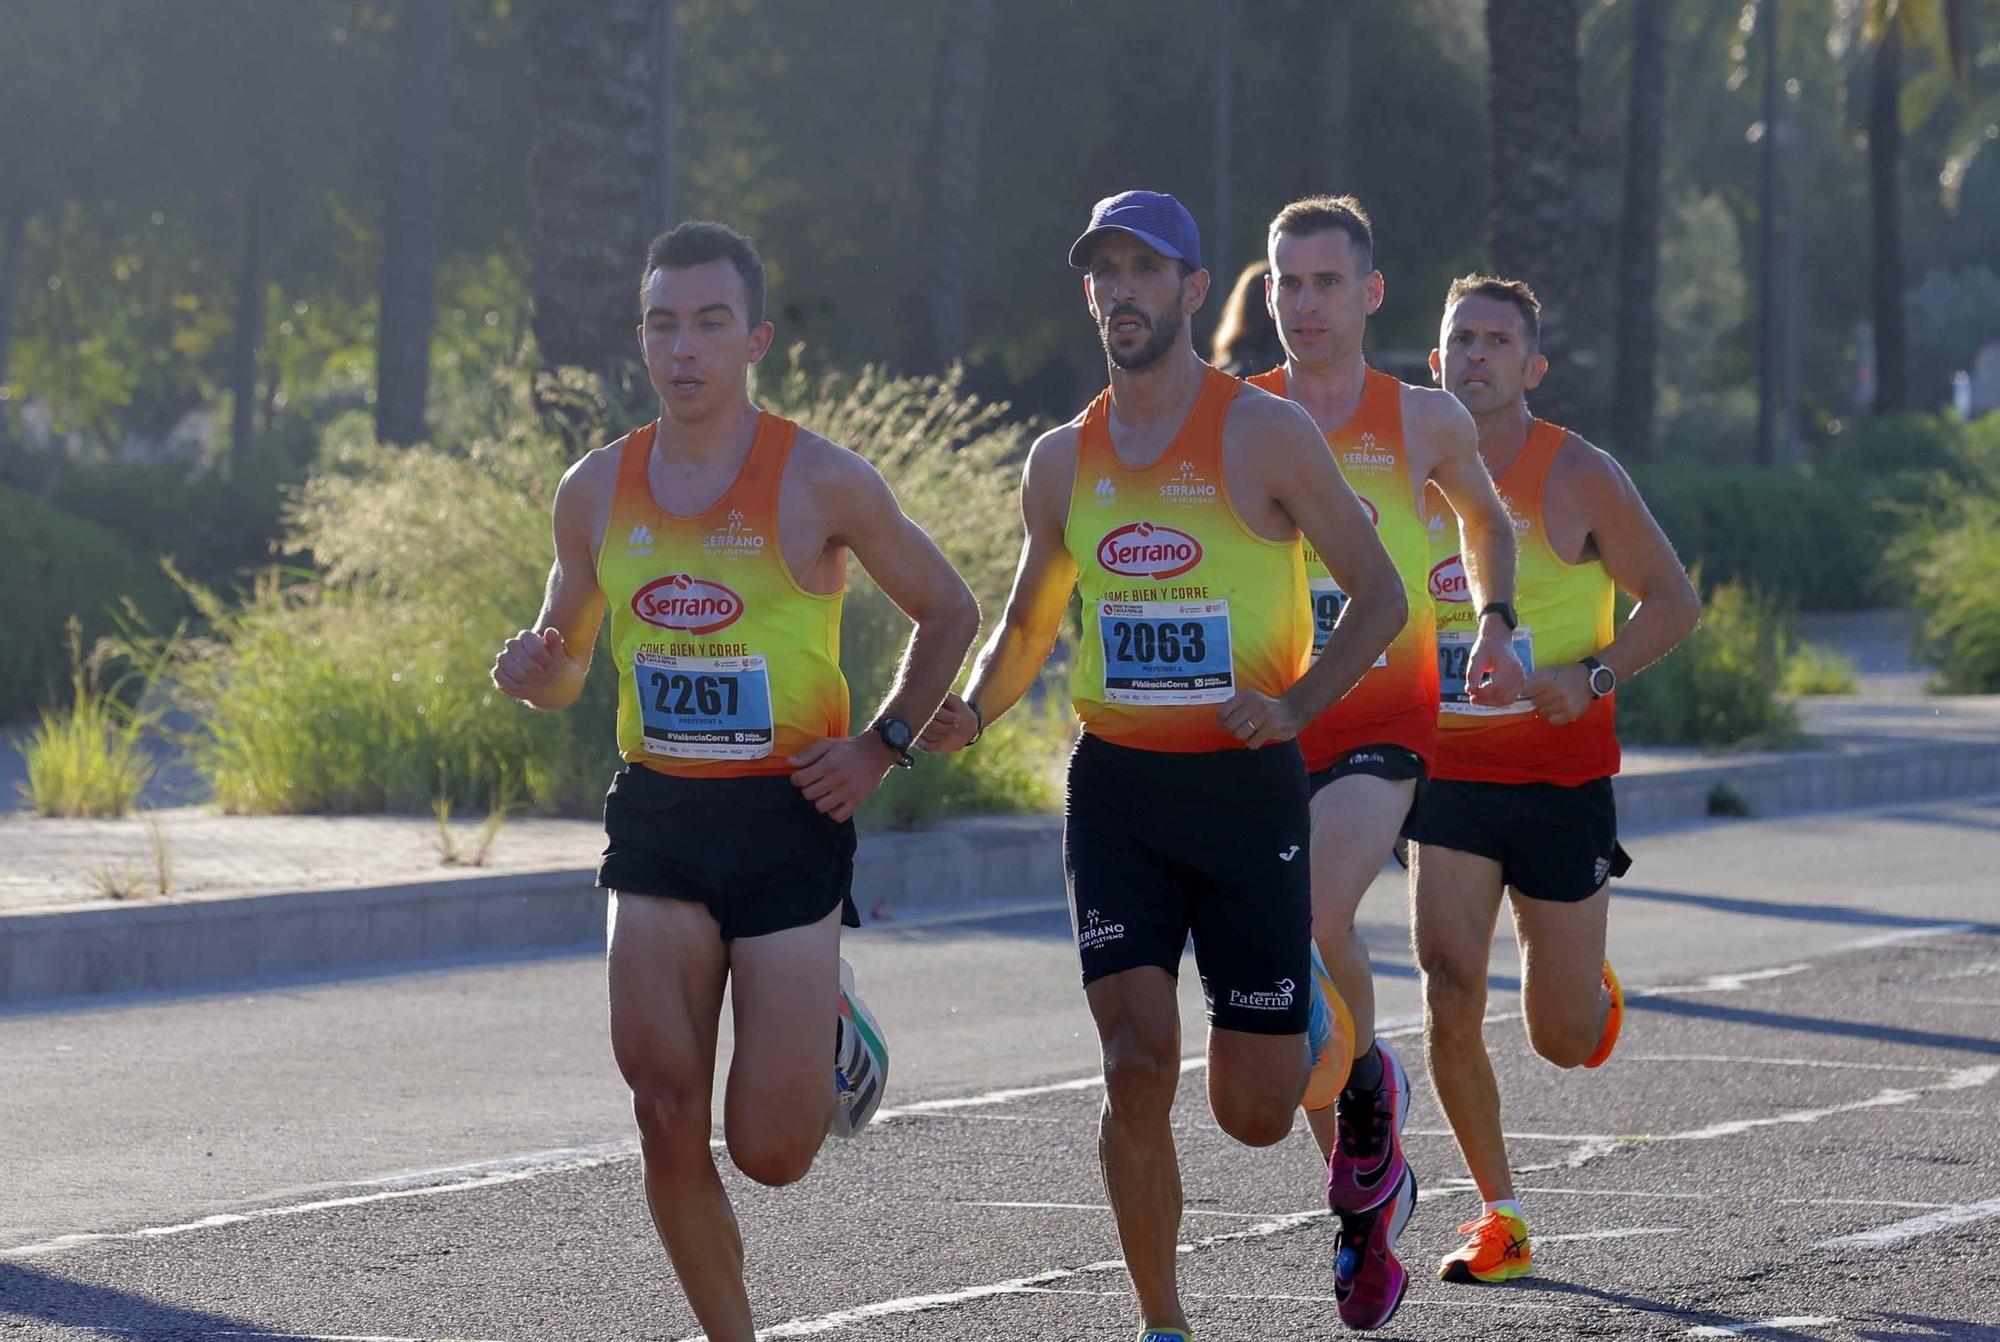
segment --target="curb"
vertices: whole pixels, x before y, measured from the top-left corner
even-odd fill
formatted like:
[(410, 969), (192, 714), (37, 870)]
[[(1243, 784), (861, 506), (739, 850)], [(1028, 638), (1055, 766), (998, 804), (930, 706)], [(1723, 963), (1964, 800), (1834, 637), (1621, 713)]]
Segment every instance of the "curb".
[[(203, 901), (0, 916), (0, 1007), (145, 991), (207, 989), (279, 977), (412, 966), (454, 956), (602, 946), (607, 904), (587, 868), (356, 888), (268, 893)], [(1725, 784), (1755, 817), (2000, 791), (2000, 748), (1984, 742), (1923, 744), (1748, 760), (1663, 773), (1621, 776), (1614, 783), (1621, 827), (1640, 828), (1706, 819), (1712, 792)], [(1015, 902), (1024, 894), (1062, 891), (1061, 815), (966, 818), (927, 832), (865, 835), (856, 853), (855, 900), (865, 913), (883, 899), (900, 907)]]

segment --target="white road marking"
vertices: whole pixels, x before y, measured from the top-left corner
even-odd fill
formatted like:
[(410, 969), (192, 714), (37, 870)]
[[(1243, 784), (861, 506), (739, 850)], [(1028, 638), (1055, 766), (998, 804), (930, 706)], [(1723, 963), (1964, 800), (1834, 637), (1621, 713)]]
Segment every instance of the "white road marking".
[(1835, 1059), (1807, 1059), (1698, 1054), (1634, 1054), (1629, 1061), (1638, 1062), (1669, 1062), (1711, 1064), (1796, 1067), (1837, 1070), (1857, 1070), (1944, 1073), (1951, 1069), (1941, 1065), (1894, 1064), (1847, 1061)]
[(1877, 948), (1907, 941), (1971, 931), (1978, 925), (1970, 922), (1956, 922), (1905, 929), (1866, 936), (1838, 944), (1828, 950), (1835, 952)]
[[(962, 1200), (956, 1205), (979, 1208), (1070, 1211), (1108, 1213), (1114, 1210), (1107, 1204), (1091, 1204), (1052, 1202), (986, 1201)], [(1298, 1213), (1252, 1213), (1190, 1207), (1183, 1209), (1183, 1216), (1201, 1216), (1252, 1221), (1267, 1221), (1277, 1216), (1294, 1215)]]
[[(1573, 1134), (1507, 1131), (1503, 1134), (1507, 1140), (1569, 1142), (1620, 1140), (1616, 1134)], [(1405, 1128), (1402, 1135), (1406, 1137), (1416, 1136), (1441, 1138), (1455, 1136), (1450, 1129)]]
[[(913, 1115), (938, 1113), (1003, 1104), (1020, 1099), (1052, 1094), (1086, 1091), (1102, 1088), (1104, 1081), (1101, 1072), (1088, 1076), (1034, 1086), (1001, 1089), (970, 1096), (919, 1101), (893, 1108), (885, 1107), (877, 1111), (876, 1120)], [(1181, 1064), (1182, 1075), (1206, 1068), (1206, 1057), (1197, 1055), (1183, 1058)]]
[(2000, 1008), (2000, 999), (1985, 999), (1925, 996), (1913, 999), (1916, 1003), (1955, 1006), (1977, 1007), (1988, 1009)]
[(1705, 1325), (1690, 1329), (1682, 1336), (1709, 1338), (1730, 1338), (1760, 1331), (1829, 1325), (1841, 1322), (1839, 1316), (1788, 1316), (1747, 1323), (1724, 1325)]
[(1820, 1241), (1815, 1248), (1879, 1248), (1922, 1236), (2000, 1216), (2000, 1197), (1976, 1203), (1950, 1206), (1923, 1216), (1860, 1232)]
[(1795, 975), (1811, 967), (1805, 963), (1795, 963), (1790, 965), (1712, 975), (1696, 983), (1680, 985), (1667, 985), (1626, 989), (1626, 997), (1633, 998), (1662, 995), (1688, 995), (1713, 992), (1727, 992), (1740, 991), (1750, 984)]

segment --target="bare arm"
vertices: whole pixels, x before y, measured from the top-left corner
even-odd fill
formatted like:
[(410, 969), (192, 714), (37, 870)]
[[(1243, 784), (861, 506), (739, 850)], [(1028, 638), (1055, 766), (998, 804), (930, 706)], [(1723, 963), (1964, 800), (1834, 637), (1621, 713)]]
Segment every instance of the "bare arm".
[(559, 485), (553, 511), (554, 561), (551, 568), (541, 610), (532, 629), (519, 631), (503, 646), (490, 673), (496, 688), (538, 709), (555, 710), (571, 705), (582, 692), (607, 603), (597, 578), (595, 557), (603, 464), (596, 453), (570, 468)]
[(1037, 679), (1055, 643), (1079, 572), (1064, 542), (1074, 458), (1075, 428), (1067, 425), (1043, 436), (1030, 453), (1023, 478), (1022, 507), (1026, 536), (1003, 618), (980, 652), (963, 698), (951, 696), (924, 732), (925, 748), (942, 752), (964, 747), (979, 726), (965, 706), (967, 699), (979, 706), (981, 721), (990, 724), (1014, 706)]
[[(1436, 482), (1459, 521), (1461, 554), (1475, 611), (1493, 602), (1513, 603), (1516, 589), (1517, 542), (1513, 526), (1478, 450), (1478, 431), (1469, 413), (1451, 394), (1433, 389), (1414, 389), (1415, 425), (1431, 455), (1430, 479)], [(1478, 635), (1467, 664), (1467, 683), (1472, 701), (1483, 704), (1504, 704), (1515, 701), (1525, 675), (1512, 646), (1511, 631), (1497, 612), (1479, 618)]]
[[(1667, 538), (1626, 473), (1610, 456), (1577, 440), (1562, 450), (1587, 454), (1562, 465), (1573, 473), (1574, 487), (1598, 555), (1614, 583), (1639, 600), (1624, 626), (1596, 656), (1623, 682), (1671, 651), (1699, 623), (1699, 599)], [(1580, 662), (1539, 670), (1529, 677), (1523, 691), (1547, 720), (1558, 726), (1579, 718), (1590, 703), (1588, 672)]]
[[(967, 585), (927, 534), (903, 513), (887, 483), (869, 463), (846, 450), (829, 448), (826, 479), (816, 491), (828, 521), (829, 544), (844, 545), (889, 598), (916, 625), (886, 697), (870, 722), (893, 716), (919, 730), (936, 709), (960, 667), (979, 625), (978, 606)], [(866, 730), (851, 737), (819, 741), (792, 758), (792, 781), (821, 812), (845, 822), (873, 794), (899, 757), (877, 734)]]
[(1358, 682), (1407, 621), (1408, 607), (1401, 581), (1361, 504), (1340, 473), (1319, 432), (1305, 411), (1285, 400), (1270, 399), (1241, 408), (1264, 418), (1255, 427), (1261, 438), (1258, 460), (1272, 496), (1318, 553), (1348, 600), (1322, 651), (1303, 676), (1268, 709), (1266, 697), (1247, 690), (1219, 708), (1219, 721), (1252, 748), (1291, 738)]

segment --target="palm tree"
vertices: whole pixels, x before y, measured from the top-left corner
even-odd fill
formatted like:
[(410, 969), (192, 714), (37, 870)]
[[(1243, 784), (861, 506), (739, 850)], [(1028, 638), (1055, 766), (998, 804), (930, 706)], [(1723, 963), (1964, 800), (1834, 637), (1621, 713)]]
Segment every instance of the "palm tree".
[(1617, 351), (1613, 414), (1617, 447), (1629, 458), (1643, 460), (1651, 456), (1658, 335), (1658, 288), (1664, 116), (1667, 97), (1667, 38), (1672, 0), (1634, 0), (1626, 159), (1618, 280)]
[(384, 442), (411, 443), (424, 439), (431, 338), (435, 313), (435, 280), (441, 199), (441, 153), (451, 47), (452, 7), (434, 2), (405, 6), (401, 20), (400, 98), (403, 104), (385, 212), (377, 371), (376, 433)]
[(954, 0), (941, 15), (934, 67), (929, 144), (930, 189), (924, 291), (916, 308), (921, 317), (914, 361), (917, 367), (941, 371), (965, 355), (969, 341), (969, 316), (979, 189), (982, 181), (982, 145), (990, 40), (996, 9), (995, 0)]
[(1901, 102), (1904, 48), (1929, 41), (1940, 47), (1951, 70), (1962, 80), (1965, 68), (1965, 6), (1962, 0), (1868, 0), (1863, 19), (1863, 38), (1871, 52), (1871, 82), (1868, 121), (1873, 242), (1872, 287), (1876, 372), (1872, 413), (1893, 413), (1905, 407), (1908, 383), (1906, 326), (1903, 306), (1904, 274), (1900, 232)]
[(585, 23), (565, 0), (538, 0), (529, 20), (532, 86), (537, 115), (533, 154), (535, 217), (532, 244), (533, 328), (545, 366), (574, 365), (598, 371), (618, 370), (633, 361), (637, 279), (647, 241), (663, 222), (654, 218), (659, 158), (655, 129), (658, 0), (600, 0)]
[(1551, 374), (1537, 395), (1538, 408), (1555, 418), (1583, 402), (1572, 331), (1577, 210), (1575, 182), (1581, 157), (1580, 104), (1579, 0), (1487, 0), (1485, 13), (1489, 53), (1489, 110), (1492, 133), (1492, 191), (1489, 217), (1492, 258), (1498, 272), (1530, 282), (1543, 302), (1542, 351), (1550, 360)]

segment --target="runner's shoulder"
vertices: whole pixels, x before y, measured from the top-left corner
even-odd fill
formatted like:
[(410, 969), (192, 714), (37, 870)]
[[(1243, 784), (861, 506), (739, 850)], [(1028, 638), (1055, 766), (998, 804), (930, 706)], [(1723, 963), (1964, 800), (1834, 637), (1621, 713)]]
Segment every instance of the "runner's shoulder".
[(1477, 428), (1470, 414), (1456, 396), (1442, 388), (1403, 383), (1400, 390), (1402, 413), (1406, 435), (1412, 432), (1429, 439), (1456, 431), (1470, 434), (1476, 444)]
[(1277, 445), (1281, 450), (1287, 447), (1316, 458), (1325, 454), (1325, 439), (1305, 408), (1292, 400), (1240, 380), (1240, 389), (1230, 404), (1225, 431), (1228, 435), (1251, 434), (1261, 443)]
[(1549, 483), (1551, 487), (1570, 493), (1592, 504), (1613, 505), (1638, 498), (1637, 488), (1624, 468), (1610, 453), (1596, 446), (1573, 430), (1565, 429), (1564, 441), (1557, 448), (1549, 469)]
[(863, 502), (877, 500), (890, 493), (889, 486), (875, 465), (862, 455), (800, 425), (786, 466), (787, 484), (796, 489), (802, 489), (817, 501)]
[(1024, 478), (1030, 482), (1059, 476), (1066, 478), (1073, 474), (1079, 456), (1083, 415), (1079, 414), (1069, 421), (1057, 425), (1041, 433), (1030, 446), (1024, 469)]
[(609, 504), (615, 489), (624, 445), (628, 434), (587, 453), (564, 472), (556, 491), (554, 509), (558, 519), (571, 512), (593, 515)]

